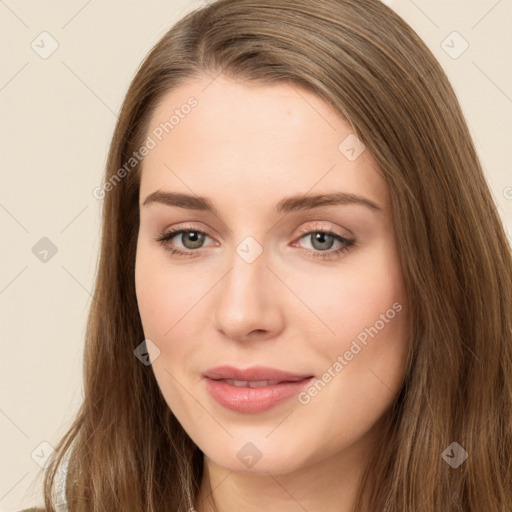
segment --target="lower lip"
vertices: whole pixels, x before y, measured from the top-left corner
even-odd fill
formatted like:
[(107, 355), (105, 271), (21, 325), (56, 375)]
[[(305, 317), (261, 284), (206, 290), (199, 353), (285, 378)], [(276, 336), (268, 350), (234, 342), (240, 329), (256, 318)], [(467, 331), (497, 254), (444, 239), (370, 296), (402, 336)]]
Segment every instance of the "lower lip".
[(313, 381), (314, 377), (310, 377), (299, 381), (293, 382), (285, 382), (274, 385), (264, 386), (255, 388), (234, 386), (222, 381), (205, 378), (207, 390), (210, 394), (219, 404), (228, 409), (239, 412), (246, 413), (256, 413), (265, 411), (297, 395), (305, 387)]

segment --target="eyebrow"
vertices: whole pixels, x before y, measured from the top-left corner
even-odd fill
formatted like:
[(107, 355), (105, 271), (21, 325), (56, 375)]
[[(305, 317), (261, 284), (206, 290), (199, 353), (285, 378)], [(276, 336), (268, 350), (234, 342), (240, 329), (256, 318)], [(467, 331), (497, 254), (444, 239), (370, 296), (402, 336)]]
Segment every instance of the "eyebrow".
[[(377, 213), (383, 213), (383, 208), (373, 201), (362, 196), (350, 193), (342, 192), (335, 192), (335, 193), (312, 195), (297, 195), (284, 198), (275, 205), (274, 210), (276, 214), (313, 209), (318, 207), (332, 205), (343, 205), (354, 204), (364, 206)], [(212, 203), (208, 198), (181, 193), (161, 191), (157, 190), (146, 197), (142, 205), (145, 206), (156, 203), (188, 209), (211, 212), (218, 216), (218, 212)]]

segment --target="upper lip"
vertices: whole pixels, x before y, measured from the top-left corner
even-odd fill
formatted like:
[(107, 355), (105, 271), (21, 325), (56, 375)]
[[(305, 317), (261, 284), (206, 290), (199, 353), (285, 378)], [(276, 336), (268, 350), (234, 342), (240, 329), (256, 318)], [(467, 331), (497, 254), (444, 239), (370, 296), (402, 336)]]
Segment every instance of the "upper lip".
[(255, 366), (244, 369), (234, 367), (227, 365), (214, 367), (202, 373), (204, 377), (215, 380), (224, 379), (231, 379), (243, 381), (259, 381), (270, 380), (282, 382), (287, 381), (297, 381), (314, 376), (310, 374), (303, 374), (293, 373), (273, 368), (261, 366)]

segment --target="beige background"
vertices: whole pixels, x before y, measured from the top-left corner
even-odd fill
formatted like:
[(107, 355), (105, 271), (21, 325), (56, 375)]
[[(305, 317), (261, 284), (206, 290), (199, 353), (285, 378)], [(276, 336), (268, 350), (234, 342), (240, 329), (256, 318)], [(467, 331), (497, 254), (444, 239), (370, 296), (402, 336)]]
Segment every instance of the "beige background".
[[(0, 196), (0, 216), (4, 249), (0, 273), (2, 353), (0, 375), (0, 431), (1, 437), (0, 512), (15, 511), (40, 501), (40, 465), (72, 419), (81, 398), (81, 358), (84, 329), (94, 281), (98, 251), (100, 202), (91, 193), (101, 182), (106, 153), (124, 93), (141, 60), (168, 28), (188, 11), (200, 5), (202, 1), (144, 1), (96, 0), (41, 1), (0, 0), (2, 63), (0, 74), (2, 185)], [(512, 70), (510, 65), (512, 0), (435, 1), (429, 0), (394, 0), (387, 2), (421, 35), (444, 67), (461, 101), (498, 208), (510, 235), (512, 223), (512, 117)], [(45, 236), (57, 247), (57, 253), (42, 263), (31, 249)], [(52, 38), (58, 42), (58, 49), (45, 60), (39, 53), (51, 50)], [(467, 50), (455, 59), (465, 43), (454, 31), (470, 44)], [(45, 30), (51, 36), (38, 36)]]

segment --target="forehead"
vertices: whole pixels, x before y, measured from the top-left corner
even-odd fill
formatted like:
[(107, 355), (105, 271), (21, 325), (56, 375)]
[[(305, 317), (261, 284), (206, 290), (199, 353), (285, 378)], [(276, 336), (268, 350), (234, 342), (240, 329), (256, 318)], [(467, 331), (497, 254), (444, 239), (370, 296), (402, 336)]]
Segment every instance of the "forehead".
[(238, 82), (219, 75), (216, 79), (201, 78), (182, 85), (166, 94), (160, 102), (150, 121), (147, 136), (153, 138), (154, 148), (143, 158), (140, 201), (157, 189), (187, 192), (210, 197), (220, 204), (234, 201), (274, 205), (285, 195), (345, 191), (366, 196), (383, 205), (388, 201), (387, 186), (372, 156), (358, 142), (349, 123), (318, 96), (295, 85), (283, 84), (262, 85)]

